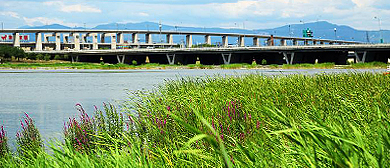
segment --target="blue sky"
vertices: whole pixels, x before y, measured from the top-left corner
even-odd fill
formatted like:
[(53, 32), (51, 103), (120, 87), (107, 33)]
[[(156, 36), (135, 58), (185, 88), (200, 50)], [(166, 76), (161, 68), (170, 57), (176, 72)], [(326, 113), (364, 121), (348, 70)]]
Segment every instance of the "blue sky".
[(223, 0), (114, 0), (66, 0), (60, 1), (52, 0), (0, 0), (0, 22), (4, 23), (5, 28), (17, 28), (25, 25), (34, 26), (57, 23), (72, 27), (77, 26), (83, 27), (85, 22), (86, 27), (93, 27), (100, 24), (111, 23), (117, 22), (121, 23), (151, 21), (166, 24), (181, 26), (216, 27), (258, 29), (271, 28), (288, 24), (296, 24), (301, 22), (328, 21), (333, 23), (351, 26), (358, 29), (376, 30), (379, 29), (379, 22), (373, 18), (376, 17), (381, 19), (382, 29), (390, 29), (390, 2), (387, 0)]

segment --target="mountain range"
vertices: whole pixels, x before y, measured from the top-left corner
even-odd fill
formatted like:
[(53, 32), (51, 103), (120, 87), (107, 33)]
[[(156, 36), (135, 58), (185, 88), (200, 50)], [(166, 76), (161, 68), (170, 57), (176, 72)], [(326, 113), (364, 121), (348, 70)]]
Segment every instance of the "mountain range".
[[(390, 39), (390, 31), (387, 30), (377, 31), (357, 30), (349, 26), (333, 24), (325, 21), (314, 22), (301, 24), (295, 24), (287, 25), (270, 29), (257, 29), (251, 30), (234, 28), (236, 29), (218, 28), (194, 27), (180, 26), (168, 25), (162, 24), (162, 30), (173, 31), (206, 32), (238, 33), (258, 34), (282, 36), (302, 37), (302, 31), (310, 28), (313, 32), (313, 38), (332, 39), (363, 42), (374, 43), (379, 43), (381, 35), (385, 41)], [(19, 27), (25, 29), (84, 29), (123, 30), (159, 30), (159, 23), (151, 22), (141, 22), (139, 23), (127, 23), (123, 24), (119, 23), (102, 24), (92, 28), (76, 27), (70, 27), (58, 24), (39, 26), (33, 27), (27, 26)], [(194, 43), (202, 43), (204, 39), (203, 37), (194, 37)], [(175, 42), (183, 41), (183, 37), (173, 37)], [(212, 37), (212, 41), (219, 40), (219, 37)], [(234, 43), (235, 39), (229, 39), (229, 43)], [(246, 43), (251, 43), (251, 40), (246, 40)], [(154, 39), (158, 38), (158, 35), (154, 35)]]

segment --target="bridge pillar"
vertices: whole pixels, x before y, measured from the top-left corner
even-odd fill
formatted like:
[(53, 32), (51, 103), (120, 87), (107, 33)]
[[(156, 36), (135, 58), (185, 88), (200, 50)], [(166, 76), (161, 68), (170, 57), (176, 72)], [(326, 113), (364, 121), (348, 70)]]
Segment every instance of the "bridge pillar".
[(125, 60), (125, 55), (117, 55), (117, 57), (118, 63), (119, 63), (123, 64)]
[(222, 36), (222, 45), (223, 47), (227, 47), (228, 45), (228, 36)]
[(238, 38), (238, 42), (240, 47), (244, 47), (245, 45), (245, 40), (244, 36), (239, 36)]
[(281, 39), (280, 44), (281, 42), (281, 46), (286, 46), (287, 45), (286, 40), (287, 39)]
[(45, 34), (43, 35), (44, 39), (44, 43), (49, 43), (49, 38), (55, 35), (53, 34), (49, 33), (51, 34)]
[(17, 31), (16, 33), (13, 33), (14, 38), (13, 39), (13, 46), (16, 47), (20, 47), (20, 35)]
[(174, 54), (166, 54), (167, 59), (169, 64), (172, 65), (174, 65), (175, 61), (175, 59), (176, 55)]
[(71, 55), (71, 59), (72, 63), (80, 61), (79, 60), (79, 56), (77, 55)]
[(78, 33), (72, 33), (74, 40), (74, 50), (78, 51), (79, 49), (80, 51), (80, 34)]
[(298, 45), (298, 40), (294, 39), (293, 42), (293, 46), (298, 46), (299, 44)]
[(253, 40), (253, 46), (258, 47), (260, 46), (259, 39), (258, 37), (254, 37)]
[(132, 36), (132, 43), (137, 44), (139, 43), (138, 38), (138, 34), (137, 33), (133, 33)]
[(90, 33), (89, 36), (92, 36), (92, 41), (93, 45), (92, 43), (92, 48), (93, 50), (97, 50), (98, 48), (98, 34), (96, 33)]
[(191, 48), (192, 46), (192, 35), (186, 35), (186, 42), (187, 48)]
[(274, 38), (272, 34), (270, 38), (268, 38), (267, 43), (268, 46), (274, 46)]
[(55, 50), (58, 51), (62, 50), (61, 49), (61, 34), (59, 33), (55, 33), (55, 38), (56, 42), (55, 40), (56, 46)]
[(87, 39), (88, 35), (89, 34), (81, 34), (81, 43), (88, 43)]
[(365, 63), (366, 62), (367, 52), (368, 51), (364, 51), (362, 56), (358, 55), (361, 54), (357, 51), (354, 52), (355, 58), (357, 63)]
[(63, 34), (63, 42), (65, 43), (69, 43), (69, 34)]
[(116, 50), (117, 43), (116, 39), (117, 41), (116, 33), (112, 33), (111, 35), (110, 33), (111, 41), (111, 50)]
[(173, 44), (173, 35), (171, 34), (167, 34), (166, 37), (166, 42), (169, 44)]
[(145, 35), (145, 39), (147, 44), (153, 44), (152, 35), (153, 34), (148, 34), (150, 33), (146, 34)]
[(313, 40), (313, 45), (317, 45), (317, 41), (315, 40)]
[(230, 64), (231, 60), (231, 58), (232, 54), (230, 53), (222, 53), (221, 56), (222, 54), (222, 58), (225, 65), (226, 65)]
[(118, 33), (117, 35), (119, 43), (120, 44), (124, 44), (124, 33)]
[(36, 34), (36, 43), (35, 50), (40, 51), (42, 51), (42, 33), (38, 32)]
[(283, 55), (285, 60), (287, 64), (293, 64), (295, 53), (293, 52), (289, 53), (287, 52), (283, 52)]
[(211, 36), (209, 35), (205, 35), (205, 44), (211, 45)]

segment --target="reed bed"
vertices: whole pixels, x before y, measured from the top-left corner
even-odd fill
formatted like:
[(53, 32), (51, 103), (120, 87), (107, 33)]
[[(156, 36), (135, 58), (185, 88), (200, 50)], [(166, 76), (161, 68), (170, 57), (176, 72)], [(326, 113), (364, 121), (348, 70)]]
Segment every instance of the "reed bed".
[(118, 111), (113, 105), (105, 105), (102, 110), (97, 109), (92, 117), (87, 116), (79, 104), (80, 118), (71, 118), (65, 125), (65, 142), (54, 142), (48, 146), (50, 152), (41, 152), (33, 159), (26, 161), (18, 154), (8, 154), (0, 158), (3, 167), (114, 167), (387, 167), (390, 163), (390, 76), (381, 74), (365, 73), (351, 73), (349, 74), (326, 74), (309, 76), (301, 75), (267, 77), (257, 74), (234, 77), (185, 78), (166, 82), (155, 90), (134, 92)]

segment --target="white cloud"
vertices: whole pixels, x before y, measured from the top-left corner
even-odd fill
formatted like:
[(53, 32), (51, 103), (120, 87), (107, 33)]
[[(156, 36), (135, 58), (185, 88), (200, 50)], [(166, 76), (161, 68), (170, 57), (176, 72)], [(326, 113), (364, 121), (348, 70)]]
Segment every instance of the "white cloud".
[(12, 18), (20, 19), (20, 15), (18, 13), (10, 11), (2, 11), (4, 12), (0, 12), (0, 15), (14, 17)]
[(90, 6), (83, 4), (79, 4), (67, 5), (60, 1), (48, 1), (43, 3), (43, 4), (49, 6), (58, 6), (60, 9), (60, 11), (69, 13), (73, 12), (86, 13), (101, 13), (102, 11), (98, 8)]
[(31, 26), (42, 25), (59, 24), (71, 27), (77, 26), (81, 26), (80, 24), (76, 23), (67, 23), (62, 20), (57, 18), (39, 17), (35, 17), (31, 18), (23, 17), (23, 19), (27, 25)]
[(150, 15), (149, 14), (144, 12), (141, 12), (137, 14), (140, 16), (146, 17)]

